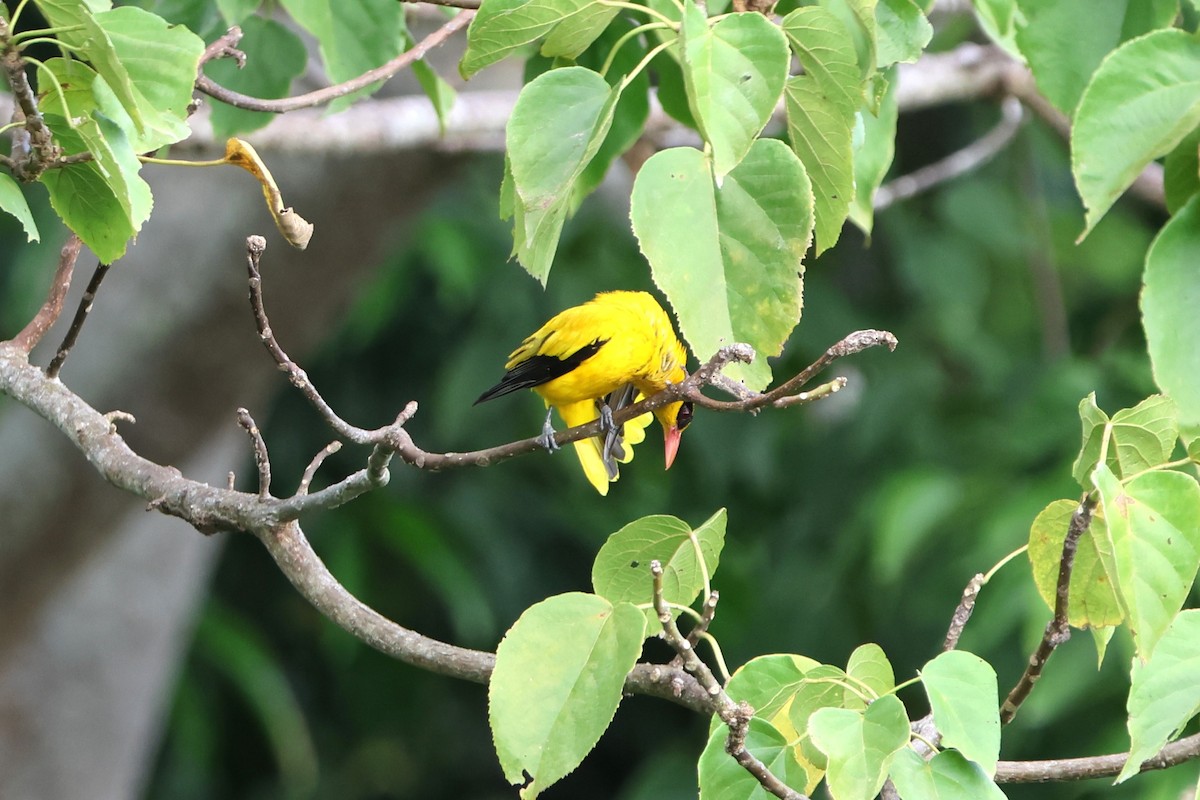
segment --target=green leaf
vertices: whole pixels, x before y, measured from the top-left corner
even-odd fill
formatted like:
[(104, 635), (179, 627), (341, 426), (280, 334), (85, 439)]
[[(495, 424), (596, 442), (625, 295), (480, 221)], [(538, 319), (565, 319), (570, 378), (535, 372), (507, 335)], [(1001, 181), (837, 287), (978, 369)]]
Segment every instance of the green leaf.
[(870, 800), (876, 796), (886, 780), (889, 767), (896, 755), (909, 741), (909, 723), (903, 704), (892, 694), (874, 701), (864, 712), (837, 708), (823, 708), (813, 713), (808, 725), (810, 735), (816, 745), (829, 758), (827, 782), (830, 793), (838, 800)]
[[(483, 68), (501, 60), (513, 52), (553, 32), (544, 49), (544, 55), (560, 55), (572, 58), (582, 53), (619, 10), (601, 5), (597, 0), (484, 0), (468, 30), (468, 44), (459, 66), (462, 76), (467, 79)], [(564, 29), (560, 32), (555, 28), (561, 24)]]
[[(650, 603), (653, 596), (650, 562), (657, 559), (663, 567), (663, 594), (667, 602), (689, 606), (703, 590), (704, 583), (697, 551), (702, 555), (705, 567), (710, 578), (717, 568), (726, 530), (726, 511), (721, 509), (693, 531), (685, 522), (674, 517), (662, 515), (647, 516), (630, 523), (608, 537), (598, 553), (592, 569), (592, 581), (596, 593), (611, 602)], [(653, 609), (647, 609), (649, 630), (652, 635), (661, 631), (660, 624)]]
[[(701, 800), (769, 800), (773, 796), (762, 787), (755, 777), (733, 759), (724, 748), (730, 731), (724, 723), (710, 734), (707, 744), (698, 761), (698, 775)], [(785, 737), (766, 721), (755, 717), (750, 720), (745, 743), (746, 749), (759, 759), (772, 773), (790, 787), (800, 790), (808, 781), (804, 770), (796, 761)]]
[(1149, 162), (1172, 151), (1200, 122), (1200, 41), (1180, 29), (1157, 31), (1125, 43), (1104, 60), (1081, 96), (1071, 136), (1072, 168), (1077, 187), (1086, 207), (1086, 226), (1081, 238), (1086, 235)]
[[(842, 685), (846, 676), (835, 667), (820, 664), (811, 658), (792, 654), (777, 654), (757, 657), (739, 668), (726, 684), (726, 692), (737, 702), (746, 702), (755, 709), (756, 717), (766, 720), (792, 744), (794, 758), (807, 774), (808, 785), (797, 787), (810, 795), (823, 777), (827, 761), (824, 755), (812, 745), (807, 733), (807, 721), (812, 712), (821, 707), (838, 706), (842, 703)], [(715, 715), (710, 722), (710, 735), (721, 723)]]
[(890, 776), (899, 795), (906, 800), (1004, 800), (1005, 795), (978, 764), (968, 760), (958, 752), (951, 750), (938, 753), (928, 762), (910, 748), (904, 748), (897, 756), (891, 767)]
[(527, 609), (500, 642), (489, 686), (489, 719), (500, 764), (509, 783), (522, 784), (530, 777), (521, 797), (529, 799), (571, 772), (594, 746), (611, 721), (620, 702), (624, 680), (641, 651), (645, 622), (643, 612), (624, 602), (615, 606), (602, 598), (584, 593), (570, 593), (549, 598)]
[(876, 113), (863, 110), (858, 113), (853, 149), (855, 192), (849, 211), (849, 219), (865, 233), (869, 234), (873, 228), (875, 194), (889, 170), (894, 156), (896, 128), (898, 113), (893, 69), (881, 76), (887, 81), (887, 88)]
[(1116, 629), (1115, 625), (1101, 628), (1092, 628), (1088, 631), (1092, 634), (1093, 641), (1097, 652), (1097, 670), (1102, 667), (1107, 648)]
[(730, 365), (725, 373), (755, 389), (765, 388), (771, 377), (766, 357), (777, 355), (800, 315), (802, 292), (802, 261), (812, 234), (812, 191), (802, 165), (788, 146), (776, 140), (757, 140), (737, 169), (727, 175), (719, 191), (715, 186), (711, 162), (698, 150), (677, 147), (657, 153), (644, 164), (635, 180), (631, 203), (632, 226), (657, 284), (669, 298), (693, 352), (704, 360), (725, 344), (744, 341), (754, 347), (758, 357), (753, 365)]
[(66, 119), (54, 114), (45, 114), (45, 120), (67, 155), (90, 151), (94, 160), (46, 172), (38, 179), (48, 187), (52, 206), (65, 222), (104, 263), (110, 263), (123, 255), (128, 242), (149, 216), (152, 204), (150, 189), (138, 173), (141, 165), (122, 129), (96, 111), (91, 117), (79, 120), (76, 128), (71, 128)]
[(1018, 0), (976, 0), (972, 5), (978, 23), (986, 35), (1010, 55), (1017, 58), (1021, 57), (1015, 38), (1018, 22), (1023, 19), (1018, 8)]
[(681, 31), (682, 63), (690, 107), (702, 134), (712, 148), (715, 175), (719, 181), (742, 160), (769, 119), (782, 94), (787, 75), (790, 55), (785, 37), (778, 27), (761, 14), (754, 12), (733, 13), (711, 24), (692, 0), (685, 0), (685, 10)]
[(1130, 756), (1117, 779), (1118, 784), (1137, 773), (1144, 761), (1159, 752), (1167, 742), (1177, 736), (1183, 727), (1200, 712), (1200, 683), (1195, 679), (1200, 672), (1200, 609), (1180, 612), (1166, 629), (1149, 661), (1144, 664), (1135, 659), (1132, 668), (1132, 684), (1127, 704), (1129, 729), (1131, 740)]
[(1160, 466), (1169, 460), (1179, 436), (1177, 404), (1169, 397), (1154, 395), (1144, 400), (1135, 407), (1121, 410), (1110, 419), (1096, 404), (1094, 391), (1081, 401), (1079, 409), (1083, 428), (1083, 445), (1073, 467), (1073, 475), (1083, 488), (1090, 490), (1092, 486), (1091, 474), (1099, 457), (1105, 430), (1111, 428), (1107, 465), (1120, 476), (1128, 477), (1145, 470)]
[(955, 748), (967, 758), (979, 764), (989, 776), (994, 775), (999, 753), (1001, 737), (996, 673), (990, 665), (972, 653), (960, 650), (942, 653), (924, 666), (920, 672), (937, 729), (942, 735), (942, 744)]
[[(890, 693), (895, 688), (895, 678), (892, 666), (879, 644), (867, 643), (856, 648), (852, 653), (847, 663), (846, 673), (853, 679), (867, 687), (877, 697)], [(846, 694), (847, 708), (852, 701), (858, 701), (858, 695), (847, 690)]]
[(657, 80), (657, 97), (665, 113), (669, 116), (687, 127), (698, 130), (698, 125), (689, 106), (688, 95), (681, 65), (671, 54), (671, 49), (669, 48), (656, 56), (652, 61), (652, 68)]
[(227, 25), (240, 25), (257, 10), (263, 0), (216, 0), (216, 4), (224, 20)]
[(1143, 474), (1122, 485), (1107, 466), (1101, 464), (1096, 471), (1096, 480), (1112, 545), (1118, 581), (1118, 594), (1129, 623), (1138, 655), (1143, 659), (1150, 658), (1158, 641), (1182, 606), (1190, 590), (1200, 563), (1200, 487), (1192, 476), (1179, 472), (1155, 472)]
[[(1055, 106), (1068, 115), (1073, 115), (1084, 90), (1096, 69), (1110, 52), (1124, 41), (1171, 24), (1177, 11), (1177, 0), (1110, 0), (1100, 3), (1089, 0), (1060, 0), (1050, 3), (1039, 0), (1018, 0), (1019, 14), (1016, 41), (1030, 66), (1039, 89)], [(1065, 41), (1072, 43), (1070, 47), (1062, 46)]]
[[(650, 81), (647, 71), (643, 70), (624, 86), (614, 109), (611, 126), (601, 145), (576, 181), (572, 205), (577, 208), (585, 197), (602, 183), (611, 165), (631, 147), (641, 136), (650, 113)], [(615, 87), (625, 80), (648, 51), (640, 38), (626, 42), (617, 53), (606, 76), (606, 82)], [(617, 40), (633, 28), (633, 22), (619, 19), (597, 41), (595, 46), (579, 58), (579, 65), (598, 70), (603, 67), (603, 60)]]
[(573, 59), (580, 55), (602, 34), (619, 12), (619, 8), (610, 6), (594, 1), (581, 4), (578, 10), (562, 19), (550, 32), (544, 41), (540, 51), (542, 55), (553, 58), (558, 57)]
[(853, 38), (861, 77), (864, 83), (869, 83), (876, 72), (876, 56), (877, 24), (876, 18), (877, 0), (820, 0), (819, 5), (836, 15), (842, 22)]
[(1200, 246), (1200, 196), (1195, 196), (1170, 219), (1157, 236), (1147, 254), (1140, 308), (1156, 384), (1177, 403), (1179, 422), (1184, 429), (1194, 431), (1200, 427), (1200, 348), (1195, 347), (1200, 338), (1200, 316), (1194, 312), (1200, 305), (1200, 281), (1196, 280), (1195, 254)]
[(103, 27), (86, 4), (77, 0), (34, 0), (51, 26), (82, 29), (69, 31), (59, 34), (61, 41), (75, 48), (74, 55), (90, 63), (93, 69), (104, 78), (133, 123), (134, 131), (139, 134), (143, 133), (145, 122), (142, 117), (142, 107), (134, 93), (132, 82), (123, 60)]
[[(808, 657), (790, 654), (773, 654), (753, 658), (735, 671), (725, 686), (727, 694), (737, 702), (745, 701), (755, 709), (756, 715), (769, 721), (778, 727), (774, 717), (786, 713), (796, 692), (800, 689), (807, 671), (819, 666), (818, 662)], [(720, 719), (714, 716), (710, 725), (710, 731), (720, 724)]]
[[(448, 82), (424, 60), (414, 61), (411, 68), (413, 73), (426, 95), (430, 100), (438, 120), (440, 135), (445, 133), (447, 119), (457, 99), (457, 93), (449, 82)], [(410, 37), (406, 47), (411, 48), (415, 44)]]
[(805, 72), (788, 80), (785, 87), (788, 133), (793, 148), (812, 180), (815, 200), (815, 242), (817, 255), (836, 244), (854, 195), (853, 138), (855, 117), (861, 98), (860, 78), (853, 39), (841, 20), (825, 8), (816, 6), (797, 9), (784, 18), (782, 26)]
[(919, 7), (911, 0), (879, 0), (876, 10), (877, 34), (877, 44), (876, 59), (878, 68), (884, 68), (898, 62), (916, 62), (933, 36), (933, 28)]
[(1166, 197), (1168, 213), (1176, 214), (1200, 188), (1200, 127), (1186, 136), (1164, 159), (1164, 190)]
[[(1079, 539), (1069, 585), (1068, 622), (1075, 628), (1099, 628), (1119, 624), (1124, 618), (1115, 589), (1116, 580), (1110, 540), (1106, 532), (1102, 510), (1098, 508), (1093, 512), (1091, 526)], [(1058, 578), (1063, 546), (1070, 522), (1078, 506), (1078, 501), (1060, 499), (1051, 503), (1038, 514), (1031, 526), (1028, 552), (1038, 593), (1051, 610), (1055, 609)]]
[[(342, 83), (399, 56), (407, 39), (403, 5), (392, 0), (280, 0), (282, 5), (300, 25), (317, 39), (328, 77), (332, 83)], [(347, 107), (356, 99), (370, 95), (381, 86), (381, 82), (330, 103), (330, 112), (336, 112)]]
[(508, 156), (516, 198), (514, 218), (518, 231), (514, 233), (515, 253), (526, 270), (544, 284), (550, 270), (562, 227), (569, 209), (575, 183), (607, 135), (621, 87), (611, 88), (599, 74), (582, 67), (568, 67), (543, 73), (522, 89), (508, 123), (506, 136)]
[[(197, 70), (205, 43), (185, 27), (169, 25), (158, 16), (134, 7), (122, 7), (97, 15), (96, 19), (105, 32), (129, 79), (137, 113), (126, 109), (136, 121), (140, 117), (144, 122), (144, 131), (135, 125), (122, 124), (136, 152), (145, 152), (180, 141), (190, 135), (187, 119)], [(108, 85), (115, 90), (110, 77), (101, 71)]]
[[(1082, 443), (1080, 452), (1073, 465), (1072, 473), (1074, 478), (1084, 489), (1089, 491), (1093, 488), (1092, 473), (1098, 461), (1102, 447), (1104, 432), (1109, 421), (1108, 415), (1098, 407), (1094, 391), (1079, 402), (1079, 413), (1082, 424)], [(1110, 451), (1107, 457), (1111, 466), (1115, 466), (1115, 453)]]
[[(247, 56), (246, 69), (239, 69), (234, 59), (216, 59), (205, 64), (206, 74), (216, 82), (228, 88), (251, 96), (269, 99), (285, 97), (289, 92), (293, 79), (304, 73), (307, 63), (307, 51), (302, 41), (292, 31), (275, 21), (256, 16), (246, 19), (242, 26), (244, 36), (238, 46)], [(262, 128), (275, 118), (275, 114), (240, 109), (215, 100), (212, 103), (212, 123), (215, 137), (220, 141), (232, 136)]]
[(0, 210), (13, 216), (20, 222), (27, 236), (27, 241), (39, 241), (40, 236), (30, 208), (17, 181), (5, 172), (0, 172)]
[(1179, 435), (1177, 406), (1171, 398), (1160, 395), (1152, 395), (1133, 408), (1120, 410), (1112, 418), (1112, 439), (1110, 445), (1115, 451), (1121, 475), (1127, 477), (1141, 471), (1160, 466), (1169, 460)]

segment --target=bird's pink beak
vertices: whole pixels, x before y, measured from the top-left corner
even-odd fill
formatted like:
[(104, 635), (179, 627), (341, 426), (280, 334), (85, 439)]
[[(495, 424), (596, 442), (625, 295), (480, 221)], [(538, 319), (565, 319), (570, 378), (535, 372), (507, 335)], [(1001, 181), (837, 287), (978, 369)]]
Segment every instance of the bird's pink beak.
[(682, 431), (675, 426), (672, 426), (665, 431), (665, 442), (664, 446), (665, 460), (665, 469), (669, 469), (675, 459), (679, 447)]

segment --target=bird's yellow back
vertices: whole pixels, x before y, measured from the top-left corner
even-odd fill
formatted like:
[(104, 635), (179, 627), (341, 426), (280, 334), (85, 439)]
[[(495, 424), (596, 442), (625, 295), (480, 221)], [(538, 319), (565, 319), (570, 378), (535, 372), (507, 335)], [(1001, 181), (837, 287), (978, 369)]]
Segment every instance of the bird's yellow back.
[(510, 370), (537, 357), (565, 360), (582, 353), (589, 353), (572, 370), (533, 387), (549, 404), (557, 406), (604, 396), (631, 382), (645, 395), (651, 395), (686, 377), (685, 368), (686, 354), (675, 334), (669, 318), (653, 297), (645, 292), (616, 291), (598, 294), (592, 301), (565, 310), (551, 319), (510, 354), (506, 367)]

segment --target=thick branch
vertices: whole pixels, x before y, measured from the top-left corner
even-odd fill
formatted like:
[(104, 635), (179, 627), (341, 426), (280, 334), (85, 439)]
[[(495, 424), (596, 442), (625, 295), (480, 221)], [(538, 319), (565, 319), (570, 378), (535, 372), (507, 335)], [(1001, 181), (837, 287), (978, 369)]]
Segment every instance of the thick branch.
[[(462, 649), (416, 633), (386, 619), (356, 599), (336, 581), (310, 547), (298, 525), (288, 521), (279, 513), (283, 503), (273, 498), (216, 487), (183, 477), (177, 470), (151, 462), (130, 449), (107, 418), (68, 389), (28, 362), (26, 355), (10, 342), (0, 343), (0, 392), (23, 404), (60, 430), (108, 482), (147, 500), (150, 507), (182, 519), (201, 531), (250, 530), (262, 541), (290, 581), (319, 611), (366, 643), (398, 659), (443, 674), (475, 681), (486, 681), (495, 658), (491, 653)], [(708, 699), (695, 680), (680, 669), (648, 664), (638, 666), (627, 679), (626, 691), (666, 699), (700, 712), (708, 713)]]
[(424, 58), (430, 50), (436, 48), (468, 24), (475, 14), (474, 10), (466, 9), (406, 52), (379, 67), (368, 71), (348, 81), (301, 95), (279, 99), (267, 99), (251, 97), (225, 88), (202, 74), (198, 76), (195, 85), (198, 90), (237, 108), (274, 113), (282, 113), (323, 105), (393, 76), (413, 63)]
[[(1115, 776), (1120, 773), (1128, 759), (1128, 754), (1121, 753), (1089, 757), (1016, 762), (1000, 761), (995, 775), (997, 783), (1044, 783), (1082, 780)], [(1195, 734), (1166, 745), (1158, 754), (1143, 762), (1140, 771), (1160, 770), (1175, 766), (1200, 757), (1200, 734)]]

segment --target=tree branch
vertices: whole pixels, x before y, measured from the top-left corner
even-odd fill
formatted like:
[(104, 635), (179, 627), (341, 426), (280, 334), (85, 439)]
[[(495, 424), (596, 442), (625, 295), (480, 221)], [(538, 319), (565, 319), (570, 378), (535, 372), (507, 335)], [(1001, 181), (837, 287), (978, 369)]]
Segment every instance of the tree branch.
[(466, 9), (414, 46), (390, 61), (345, 82), (293, 97), (278, 99), (265, 99), (248, 96), (223, 87), (203, 74), (198, 76), (195, 85), (199, 91), (237, 108), (278, 114), (321, 105), (355, 92), (379, 81), (386, 80), (415, 62), (424, 58), (430, 50), (436, 48), (468, 24), (475, 14), (474, 10)]
[(1057, 583), (1054, 616), (1047, 624), (1041, 642), (1031, 657), (1024, 673), (1002, 704), (1000, 711), (1001, 724), (1006, 724), (1011, 721), (1041, 675), (1048, 660), (1056, 648), (1070, 638), (1069, 611), (1069, 587), (1078, 541), (1090, 525), (1096, 500), (1085, 494), (1071, 519), (1064, 541)]
[(873, 202), (874, 210), (880, 211), (900, 201), (909, 199), (936, 186), (973, 171), (992, 159), (1014, 139), (1025, 117), (1022, 103), (1014, 97), (1007, 97), (1001, 105), (1002, 118), (992, 130), (976, 141), (940, 160), (905, 175), (900, 176), (883, 185), (877, 190)]
[[(1115, 776), (1120, 773), (1128, 759), (1128, 753), (1121, 753), (1088, 757), (1016, 762), (1002, 761), (998, 763), (995, 779), (999, 783), (1040, 783), (1082, 780)], [(1165, 745), (1159, 753), (1142, 763), (1140, 771), (1160, 770), (1172, 767), (1200, 757), (1200, 734), (1195, 734)]]
[(69, 354), (76, 343), (84, 323), (91, 310), (100, 286), (109, 269), (110, 264), (98, 263), (81, 299), (71, 324), (63, 340), (46, 370), (47, 375), (52, 378), (57, 377)]
[[(748, 704), (734, 702), (708, 667), (695, 653), (693, 642), (682, 635), (666, 602), (663, 591), (663, 567), (657, 559), (650, 562), (653, 585), (653, 605), (663, 629), (664, 640), (675, 650), (685, 669), (693, 675), (708, 695), (707, 714), (716, 713), (729, 729), (725, 751), (753, 776), (764, 789), (782, 800), (809, 800), (806, 796), (790, 788), (771, 772), (767, 766), (746, 748), (745, 740), (754, 711)], [(706, 600), (706, 611), (710, 604)]]
[(11, 341), (11, 345), (26, 355), (38, 344), (60, 316), (72, 278), (73, 271), (83, 243), (73, 232), (61, 249), (59, 262), (52, 280), (49, 296), (35, 316), (30, 321)]

